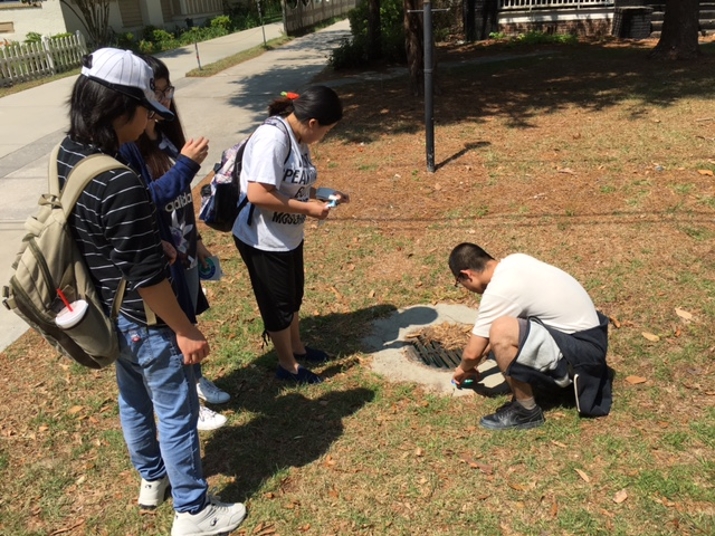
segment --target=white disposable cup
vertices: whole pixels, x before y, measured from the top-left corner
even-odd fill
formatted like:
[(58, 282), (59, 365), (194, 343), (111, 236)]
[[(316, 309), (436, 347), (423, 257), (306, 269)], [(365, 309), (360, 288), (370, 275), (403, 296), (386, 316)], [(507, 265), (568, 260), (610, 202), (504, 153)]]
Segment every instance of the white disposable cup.
[(88, 303), (84, 300), (80, 299), (71, 303), (72, 312), (66, 306), (59, 312), (55, 319), (57, 326), (63, 329), (69, 329), (77, 325), (84, 317), (88, 309)]

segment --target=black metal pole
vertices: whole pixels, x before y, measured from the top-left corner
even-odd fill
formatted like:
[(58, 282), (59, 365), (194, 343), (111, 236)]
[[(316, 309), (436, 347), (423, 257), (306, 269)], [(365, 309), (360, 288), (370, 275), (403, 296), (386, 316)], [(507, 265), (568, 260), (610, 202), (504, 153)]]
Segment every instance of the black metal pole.
[(423, 28), (424, 52), (423, 56), (424, 62), (424, 91), (425, 113), (425, 131), (427, 167), (429, 172), (435, 172), (434, 127), (433, 83), (433, 42), (432, 19), (432, 13), (430, 0), (424, 0), (423, 9)]

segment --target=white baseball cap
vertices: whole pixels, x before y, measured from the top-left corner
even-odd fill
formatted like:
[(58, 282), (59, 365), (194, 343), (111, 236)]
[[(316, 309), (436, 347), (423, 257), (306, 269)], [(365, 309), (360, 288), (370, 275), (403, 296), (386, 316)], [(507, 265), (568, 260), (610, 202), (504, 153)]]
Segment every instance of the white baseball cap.
[(143, 106), (158, 113), (165, 120), (174, 120), (174, 114), (159, 102), (154, 93), (154, 83), (153, 72), (149, 65), (130, 51), (113, 48), (101, 48), (84, 57), (81, 74), (107, 87), (141, 102)]

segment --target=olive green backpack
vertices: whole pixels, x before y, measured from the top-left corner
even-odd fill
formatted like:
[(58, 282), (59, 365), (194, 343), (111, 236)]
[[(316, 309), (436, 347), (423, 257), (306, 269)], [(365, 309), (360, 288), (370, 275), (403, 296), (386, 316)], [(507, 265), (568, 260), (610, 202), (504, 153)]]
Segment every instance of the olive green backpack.
[[(80, 194), (93, 179), (106, 171), (127, 168), (110, 156), (99, 154), (88, 156), (78, 163), (67, 178), (64, 189), (60, 192), (57, 171), (58, 146), (51, 153), (49, 165), (49, 193), (40, 196), (38, 213), (26, 220), (25, 227), (27, 234), (23, 237), (21, 248), (13, 265), (14, 274), (7, 286), (2, 288), (3, 304), (19, 316), (41, 335), (61, 353), (82, 365), (96, 369), (111, 365), (118, 357), (119, 349), (115, 323), (127, 281), (122, 280), (115, 296), (111, 314), (106, 314), (83, 257), (78, 248), (68, 221)], [(87, 303), (86, 311), (79, 322), (71, 328), (63, 329), (56, 322), (57, 315), (69, 304), (75, 303), (82, 299)]]

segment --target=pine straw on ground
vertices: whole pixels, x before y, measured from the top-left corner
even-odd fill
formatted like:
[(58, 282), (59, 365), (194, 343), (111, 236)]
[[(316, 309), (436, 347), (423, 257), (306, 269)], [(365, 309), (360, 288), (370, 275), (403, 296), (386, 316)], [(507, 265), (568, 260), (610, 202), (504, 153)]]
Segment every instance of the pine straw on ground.
[[(204, 467), (210, 483), (224, 499), (248, 501), (250, 516), (237, 535), (430, 535), (715, 534), (715, 342), (711, 334), (715, 312), (715, 202), (712, 94), (715, 56), (710, 48), (699, 62), (670, 65), (648, 62), (642, 47), (583, 45), (532, 49), (526, 58), (517, 50), (500, 49), (501, 62), (473, 62), (491, 53), (483, 47), (450, 49), (441, 56), (435, 112), (436, 174), (426, 172), (422, 100), (408, 96), (405, 78), (337, 85), (345, 105), (345, 119), (313, 152), (322, 184), (350, 192), (352, 203), (338, 207), (324, 225), (308, 224), (306, 242), (307, 279), (301, 326), (307, 341), (336, 355), (336, 360), (318, 368), (329, 380), (320, 386), (285, 388), (272, 380), (276, 356), (259, 342), (262, 328), (248, 282), (229, 236), (201, 230), (211, 250), (221, 258), (225, 278), (205, 286), (213, 307), (200, 321), (215, 350), (204, 371), (234, 397), (222, 410), (230, 419), (228, 427), (203, 436)], [(373, 375), (362, 340), (374, 319), (420, 303), (462, 303), (476, 307), (479, 299), (455, 287), (445, 261), (452, 247), (463, 240), (477, 242), (498, 258), (519, 250), (564, 268), (585, 285), (598, 307), (612, 319), (609, 361), (615, 372), (613, 413), (605, 419), (580, 419), (567, 403), (546, 407), (546, 426), (532, 431), (494, 434), (478, 429), (478, 418), (504, 401), (471, 397), (441, 397)], [(139, 516), (135, 505), (138, 480), (127, 458), (118, 422), (112, 371), (83, 372), (57, 357), (37, 336), (29, 332), (0, 357), (7, 380), (0, 394), (2, 496), (1, 534), (167, 534), (172, 510), (165, 505), (152, 515)], [(432, 336), (449, 341), (448, 327), (435, 327)]]

